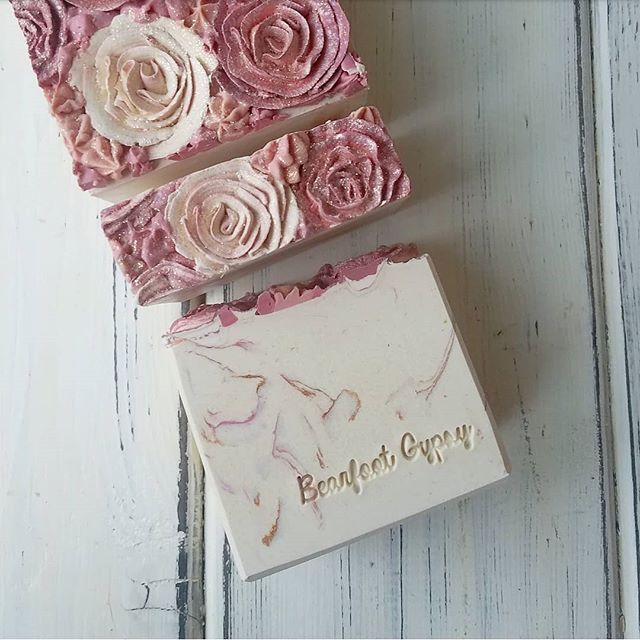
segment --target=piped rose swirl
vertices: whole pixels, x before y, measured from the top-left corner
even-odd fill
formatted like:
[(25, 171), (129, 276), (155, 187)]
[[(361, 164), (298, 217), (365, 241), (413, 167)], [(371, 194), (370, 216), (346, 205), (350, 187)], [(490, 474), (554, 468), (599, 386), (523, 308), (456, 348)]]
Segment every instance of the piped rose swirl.
[(370, 107), (366, 110), (357, 112), (350, 117), (326, 123), (309, 131), (308, 157), (301, 168), (300, 178), (293, 188), (306, 223), (317, 229), (323, 229), (358, 216), (398, 199), (407, 196), (410, 190), (410, 181), (403, 169), (390, 137), (382, 125), (382, 121), (374, 108)]
[(67, 41), (67, 20), (65, 8), (62, 0), (14, 0), (12, 4), (17, 18), (26, 40), (32, 65), (41, 86), (50, 86), (55, 85), (59, 78), (59, 50)]
[(212, 276), (224, 274), (231, 266), (260, 257), (292, 242), (299, 224), (300, 213), (293, 193), (289, 186), (253, 169), (247, 158), (241, 158), (211, 168), (188, 177), (169, 199), (166, 215), (177, 249), (181, 254), (194, 261), (199, 272)]
[(280, 109), (313, 102), (332, 89), (339, 80), (349, 43), (349, 23), (337, 0), (242, 0), (236, 1), (220, 0), (216, 19), (216, 30), (219, 35), (218, 53), (220, 61), (218, 79), (224, 89), (249, 105), (271, 109)]
[(71, 69), (71, 82), (83, 93), (92, 125), (101, 135), (125, 145), (146, 147), (151, 160), (164, 157), (175, 152), (186, 144), (203, 123), (210, 99), (210, 76), (216, 69), (217, 61), (214, 55), (206, 51), (200, 38), (181, 24), (164, 17), (145, 23), (137, 23), (127, 12), (115, 17), (109, 26), (99, 30), (92, 38), (88, 49), (77, 57)]

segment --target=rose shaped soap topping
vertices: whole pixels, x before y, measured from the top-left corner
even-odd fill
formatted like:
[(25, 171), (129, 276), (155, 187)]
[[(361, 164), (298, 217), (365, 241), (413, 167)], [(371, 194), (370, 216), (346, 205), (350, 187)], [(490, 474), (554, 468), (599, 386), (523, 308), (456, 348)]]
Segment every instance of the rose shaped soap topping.
[(166, 215), (178, 251), (184, 256), (194, 261), (199, 272), (210, 275), (221, 275), (231, 266), (259, 257), (291, 242), (294, 238), (299, 222), (299, 211), (292, 191), (287, 185), (276, 181), (252, 168), (247, 158), (240, 158), (197, 173), (185, 179), (168, 201)]
[(57, 82), (59, 74), (59, 50), (66, 42), (66, 15), (64, 6), (61, 0), (14, 0), (13, 7), (20, 26), (25, 36), (34, 71), (41, 86), (51, 86)]
[(215, 24), (219, 39), (219, 80), (224, 89), (250, 105), (270, 109), (280, 109), (312, 102), (318, 99), (335, 85), (340, 76), (342, 63), (348, 50), (349, 38), (349, 23), (337, 0), (220, 0)]
[(310, 132), (310, 142), (308, 159), (302, 166), (300, 181), (293, 186), (299, 205), (307, 223), (318, 229), (322, 229), (370, 211), (391, 201), (409, 195), (410, 184), (391, 141), (385, 129), (374, 121), (371, 108), (361, 115), (367, 115), (369, 119), (359, 119), (358, 114), (314, 128)]
[(210, 74), (215, 70), (217, 63), (215, 56), (205, 50), (199, 37), (181, 24), (163, 17), (147, 23), (136, 23), (128, 13), (115, 17), (109, 26), (100, 30), (92, 37), (89, 48), (76, 59), (71, 70), (71, 82), (85, 95), (86, 110), (95, 129), (107, 138), (129, 146), (137, 145), (147, 147), (150, 160), (167, 156), (184, 146), (200, 127), (206, 114), (210, 95)]

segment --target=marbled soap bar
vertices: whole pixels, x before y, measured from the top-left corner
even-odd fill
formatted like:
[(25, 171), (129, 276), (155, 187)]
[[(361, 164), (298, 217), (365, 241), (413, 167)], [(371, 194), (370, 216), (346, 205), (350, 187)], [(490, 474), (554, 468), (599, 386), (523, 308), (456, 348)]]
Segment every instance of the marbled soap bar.
[(365, 102), (367, 84), (364, 67), (350, 45), (350, 25), (338, 0), (10, 0), (27, 42), (33, 69), (63, 133), (80, 186), (114, 203), (220, 161), (248, 154), (279, 135), (345, 115)]
[(166, 339), (175, 357), (183, 402), (206, 469), (212, 483), (239, 573), (245, 579), (255, 579), (327, 551), (505, 477), (509, 473), (487, 407), (427, 256), (418, 256), (414, 246), (397, 245), (331, 267), (326, 265), (313, 280), (298, 286), (281, 286), (226, 304), (204, 306), (175, 322)]
[(292, 249), (308, 246), (311, 241), (350, 227), (408, 195), (410, 185), (390, 138), (375, 107), (363, 107), (348, 117), (276, 139), (252, 155), (219, 164), (107, 209), (101, 215), (102, 225), (118, 263), (141, 304), (186, 300), (245, 271), (264, 265), (265, 261)]

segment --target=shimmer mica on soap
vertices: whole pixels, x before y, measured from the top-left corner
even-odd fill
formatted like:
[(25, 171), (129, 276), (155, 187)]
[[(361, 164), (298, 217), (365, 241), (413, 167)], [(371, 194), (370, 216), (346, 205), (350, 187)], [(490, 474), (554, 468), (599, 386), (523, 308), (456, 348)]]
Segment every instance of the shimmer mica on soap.
[(509, 471), (491, 417), (429, 259), (411, 245), (395, 245), (334, 265), (326, 265), (307, 282), (277, 285), (231, 302), (203, 306), (173, 323), (165, 340), (175, 359), (181, 397), (241, 578), (255, 579), (330, 550), (504, 478)]
[(238, 140), (268, 127), (310, 112), (329, 103), (339, 103), (364, 92), (367, 86), (365, 69), (351, 47), (349, 22), (338, 0), (10, 0), (25, 38), (32, 66), (73, 159), (73, 170), (82, 189), (101, 188), (133, 179)]
[(101, 223), (117, 262), (141, 304), (188, 299), (244, 269), (248, 269), (278, 255), (283, 250), (298, 246), (366, 219), (371, 214), (406, 197), (410, 191), (410, 183), (378, 111), (372, 107), (363, 107), (346, 118), (328, 122), (309, 130), (292, 133), (272, 141), (252, 155), (221, 163), (102, 211)]

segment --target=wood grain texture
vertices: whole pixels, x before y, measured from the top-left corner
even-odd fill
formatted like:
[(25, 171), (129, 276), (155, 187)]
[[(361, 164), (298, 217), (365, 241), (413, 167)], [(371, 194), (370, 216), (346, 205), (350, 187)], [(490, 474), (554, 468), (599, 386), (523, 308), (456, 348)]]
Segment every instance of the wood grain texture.
[(595, 59), (600, 65), (600, 127), (602, 140), (598, 154), (603, 168), (601, 187), (604, 266), (607, 289), (607, 317), (610, 348), (610, 368), (616, 459), (616, 484), (618, 504), (617, 528), (619, 532), (621, 604), (626, 637), (640, 637), (639, 585), (640, 581), (640, 359), (640, 258), (638, 251), (640, 244), (640, 184), (638, 177), (640, 162), (640, 122), (639, 118), (640, 90), (640, 5), (636, 2), (613, 1), (598, 3), (594, 23), (600, 40)]
[[(318, 266), (395, 241), (415, 241), (432, 254), (512, 459), (514, 473), (508, 482), (256, 584), (239, 582), (213, 505), (206, 504), (206, 547), (202, 549), (202, 478), (160, 338), (178, 305), (137, 311), (113, 265), (95, 218), (101, 204), (80, 193), (70, 175), (68, 158), (28, 65), (24, 45), (7, 3), (0, 1), (0, 80), (13, 90), (0, 129), (0, 266), (2, 270), (0, 354), (0, 636), (191, 637), (203, 632), (202, 554), (206, 556), (207, 637), (603, 636), (638, 633), (639, 350), (638, 209), (639, 4), (620, 0), (594, 2), (594, 20), (587, 3), (394, 0), (347, 0), (356, 42), (370, 69), (374, 100), (388, 119), (415, 185), (413, 203), (394, 217), (310, 250), (210, 296), (212, 300), (311, 274)], [(611, 444), (616, 454), (617, 522), (613, 516)], [(620, 567), (615, 559), (616, 541), (621, 545)], [(620, 569), (622, 614), (617, 600)]]
[(184, 442), (180, 442), (179, 403), (166, 350), (161, 347), (161, 335), (180, 309), (177, 305), (138, 311), (114, 265), (97, 220), (97, 213), (104, 205), (79, 191), (70, 171), (70, 162), (28, 63), (25, 44), (8, 2), (0, 2), (0, 76), (3, 88), (11, 87), (11, 99), (3, 92), (5, 112), (0, 130), (1, 165), (0, 176), (0, 266), (3, 270), (0, 295), (0, 407), (0, 637), (173, 637), (203, 632), (184, 586), (197, 579), (197, 571), (189, 572), (190, 526), (186, 476), (190, 467)]
[(597, 197), (588, 5), (582, 3), (353, 0), (346, 3), (353, 22), (354, 38), (371, 72), (372, 98), (388, 121), (414, 183), (414, 200), (402, 213), (236, 283), (226, 295), (236, 296), (271, 282), (307, 276), (320, 264), (371, 249), (382, 242), (417, 241), (434, 259), (512, 459), (512, 478), (478, 495), (433, 510), (429, 514), (258, 583), (239, 582), (211, 504), (207, 511), (207, 636), (214, 637), (415, 637), (419, 636), (602, 637), (618, 633), (618, 613), (612, 574), (614, 543), (607, 423), (603, 418), (602, 348), (603, 322), (597, 242)]

